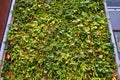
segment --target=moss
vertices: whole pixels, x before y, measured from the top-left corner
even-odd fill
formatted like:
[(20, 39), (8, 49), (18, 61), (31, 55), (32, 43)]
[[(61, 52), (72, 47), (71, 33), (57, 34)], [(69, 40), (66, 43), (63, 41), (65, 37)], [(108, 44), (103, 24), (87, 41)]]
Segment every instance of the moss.
[(115, 71), (116, 68), (115, 59), (113, 52), (113, 48), (111, 44), (110, 43), (110, 37), (105, 16), (104, 11), (103, 1), (101, 0), (93, 1), (95, 0), (54, 0), (49, 4), (48, 5), (49, 1), (41, 0), (17, 0), (15, 7), (14, 14), (14, 21), (10, 28), (10, 29), (7, 42), (8, 42), (8, 47), (6, 53), (9, 54), (9, 59), (6, 59), (4, 66), (3, 72), (2, 76), (7, 80), (37, 80), (42, 79), (63, 80), (74, 80), (72, 79), (79, 80), (108, 80), (112, 79), (112, 75)]

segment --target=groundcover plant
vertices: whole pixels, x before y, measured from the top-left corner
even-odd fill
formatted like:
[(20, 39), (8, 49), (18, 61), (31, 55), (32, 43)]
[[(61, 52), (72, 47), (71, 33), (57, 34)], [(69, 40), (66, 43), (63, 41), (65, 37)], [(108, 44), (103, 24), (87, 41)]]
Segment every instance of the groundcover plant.
[(7, 39), (6, 58), (4, 62), (4, 68), (2, 74), (5, 80), (110, 80), (117, 76), (113, 75), (115, 74), (116, 67), (114, 54), (112, 45), (110, 43), (110, 34), (107, 25), (106, 17), (105, 16), (104, 9), (103, 0), (17, 0), (15, 6), (15, 8), (13, 12), (14, 18), (13, 23), (10, 27), (10, 28)]

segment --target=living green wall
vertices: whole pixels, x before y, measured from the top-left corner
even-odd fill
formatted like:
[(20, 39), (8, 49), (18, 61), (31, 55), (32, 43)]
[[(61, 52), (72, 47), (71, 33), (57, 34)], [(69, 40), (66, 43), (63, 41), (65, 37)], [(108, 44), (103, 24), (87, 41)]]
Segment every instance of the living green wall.
[(8, 33), (6, 53), (6, 59), (4, 63), (4, 68), (2, 74), (5, 80), (112, 80), (112, 76), (116, 69), (115, 59), (113, 49), (113, 47), (110, 42), (110, 34), (107, 25), (106, 17), (105, 16), (104, 9), (103, 0), (47, 0), (17, 0), (15, 6), (15, 10), (13, 11), (14, 19), (13, 23), (10, 27), (9, 33)]

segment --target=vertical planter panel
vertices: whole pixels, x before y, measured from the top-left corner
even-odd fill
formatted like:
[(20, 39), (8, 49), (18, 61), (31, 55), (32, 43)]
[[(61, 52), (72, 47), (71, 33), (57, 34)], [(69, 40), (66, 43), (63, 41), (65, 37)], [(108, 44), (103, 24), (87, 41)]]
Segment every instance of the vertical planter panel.
[(6, 26), (8, 15), (11, 3), (12, 0), (0, 0), (0, 46), (1, 46), (4, 34)]

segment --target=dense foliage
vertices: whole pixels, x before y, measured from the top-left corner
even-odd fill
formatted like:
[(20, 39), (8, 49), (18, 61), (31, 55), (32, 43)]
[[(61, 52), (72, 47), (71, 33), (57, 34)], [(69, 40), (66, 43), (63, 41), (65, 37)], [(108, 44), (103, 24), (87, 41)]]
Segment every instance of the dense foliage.
[(104, 12), (104, 8), (103, 1), (101, 0), (46, 0), (17, 0), (16, 2), (15, 9), (13, 12), (14, 16), (14, 20), (12, 26), (11, 24), (10, 30), (8, 36), (8, 46), (6, 50), (6, 60), (5, 62), (2, 76), (3, 76), (5, 80), (51, 80), (105, 80), (110, 80), (112, 79), (111, 75), (115, 72), (115, 68), (116, 68), (114, 59), (113, 48), (111, 44), (110, 43), (110, 35), (108, 30), (105, 16)]

